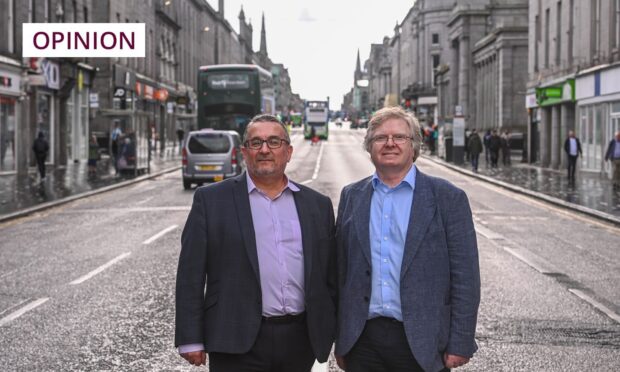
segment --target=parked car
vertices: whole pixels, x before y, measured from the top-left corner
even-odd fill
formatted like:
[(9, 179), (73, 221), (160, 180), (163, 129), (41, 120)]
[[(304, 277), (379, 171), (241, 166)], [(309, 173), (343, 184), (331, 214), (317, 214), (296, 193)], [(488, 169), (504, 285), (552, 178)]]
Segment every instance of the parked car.
[(245, 168), (245, 163), (241, 151), (241, 140), (239, 134), (234, 131), (204, 129), (202, 130), (189, 132), (184, 139), (182, 154), (182, 167), (183, 183), (184, 189), (190, 189), (192, 184), (202, 185), (205, 182), (215, 182), (241, 174)]

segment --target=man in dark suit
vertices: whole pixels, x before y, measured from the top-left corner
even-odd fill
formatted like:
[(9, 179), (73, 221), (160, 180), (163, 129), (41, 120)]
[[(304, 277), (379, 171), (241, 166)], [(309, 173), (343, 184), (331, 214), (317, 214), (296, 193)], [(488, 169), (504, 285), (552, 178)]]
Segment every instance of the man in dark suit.
[(578, 156), (582, 154), (581, 144), (578, 138), (576, 138), (575, 134), (572, 130), (568, 132), (568, 137), (564, 144), (564, 149), (567, 154), (568, 158), (568, 177), (569, 181), (574, 183), (575, 179), (575, 173)]
[(468, 200), (464, 192), (445, 180), (425, 175), (413, 164), (420, 152), (421, 139), (418, 120), (398, 107), (380, 109), (371, 120), (364, 144), (376, 169), (376, 174), (343, 188), (339, 204), (336, 235), (338, 256), (339, 309), (338, 328), (335, 351), (338, 363), (348, 372), (371, 371), (397, 372), (402, 371), (440, 371), (466, 364), (477, 349), (474, 339), (480, 295), (480, 279), (476, 236)]
[(178, 267), (176, 293), (176, 330), (175, 343), (184, 359), (195, 365), (205, 364), (208, 352), (210, 371), (260, 371), (309, 372), (315, 360), (327, 361), (335, 335), (336, 321), (336, 279), (335, 228), (333, 207), (329, 198), (307, 187), (292, 182), (283, 174), (293, 151), (288, 134), (283, 124), (273, 115), (258, 115), (246, 128), (242, 152), (247, 164), (247, 174), (198, 189), (182, 235), (182, 247)]

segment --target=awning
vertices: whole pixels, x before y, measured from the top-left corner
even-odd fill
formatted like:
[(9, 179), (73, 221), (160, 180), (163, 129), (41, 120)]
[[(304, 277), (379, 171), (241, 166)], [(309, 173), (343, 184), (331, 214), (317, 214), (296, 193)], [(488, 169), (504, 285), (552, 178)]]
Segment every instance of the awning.
[(437, 98), (436, 96), (433, 96), (429, 97), (419, 97), (417, 101), (417, 105), (436, 105), (437, 103)]

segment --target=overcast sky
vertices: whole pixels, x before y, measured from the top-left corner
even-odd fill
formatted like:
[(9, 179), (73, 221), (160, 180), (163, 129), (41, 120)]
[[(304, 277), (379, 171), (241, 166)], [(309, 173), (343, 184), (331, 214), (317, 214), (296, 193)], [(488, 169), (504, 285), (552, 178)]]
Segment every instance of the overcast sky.
[[(392, 36), (397, 22), (401, 22), (415, 1), (411, 0), (271, 0), (225, 0), (225, 17), (238, 32), (238, 15), (242, 5), (247, 19), (251, 19), (253, 27), (253, 49), (258, 52), (260, 45), (261, 17), (263, 11), (265, 15), (268, 54), (274, 62), (284, 64), (288, 69), (291, 79), (292, 90), (305, 99), (324, 99), (329, 95), (331, 109), (340, 109), (343, 95), (352, 87), (357, 51), (359, 47), (362, 66), (369, 54), (371, 43), (381, 43), (384, 36)], [(217, 10), (218, 0), (206, 0)]]

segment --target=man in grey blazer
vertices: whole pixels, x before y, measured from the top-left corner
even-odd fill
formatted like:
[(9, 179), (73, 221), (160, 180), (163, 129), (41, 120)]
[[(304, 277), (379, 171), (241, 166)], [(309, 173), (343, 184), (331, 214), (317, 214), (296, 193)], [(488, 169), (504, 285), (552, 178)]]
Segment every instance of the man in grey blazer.
[(182, 357), (195, 366), (205, 364), (208, 352), (210, 371), (254, 371), (309, 372), (315, 360), (326, 361), (335, 337), (336, 321), (336, 283), (335, 223), (332, 203), (329, 198), (307, 187), (291, 182), (283, 173), (293, 151), (285, 126), (272, 115), (261, 115), (252, 119), (245, 132), (242, 152), (247, 164), (247, 174), (198, 189), (182, 235), (182, 246), (178, 267), (176, 291), (176, 328), (175, 343)]
[(338, 255), (339, 315), (335, 354), (340, 366), (348, 372), (371, 371), (420, 371), (433, 372), (461, 366), (468, 362), (477, 348), (474, 340), (480, 296), (480, 280), (476, 237), (466, 193), (444, 180), (426, 175), (413, 164), (420, 152), (421, 136), (418, 121), (399, 107), (381, 109), (373, 115), (364, 141), (376, 170), (374, 175), (347, 186), (342, 191), (338, 210), (336, 234)]

